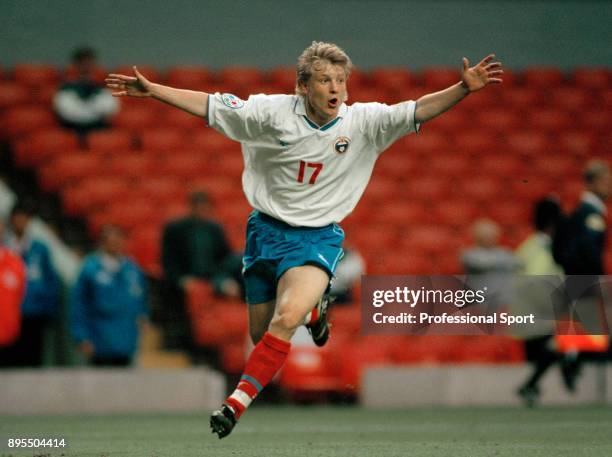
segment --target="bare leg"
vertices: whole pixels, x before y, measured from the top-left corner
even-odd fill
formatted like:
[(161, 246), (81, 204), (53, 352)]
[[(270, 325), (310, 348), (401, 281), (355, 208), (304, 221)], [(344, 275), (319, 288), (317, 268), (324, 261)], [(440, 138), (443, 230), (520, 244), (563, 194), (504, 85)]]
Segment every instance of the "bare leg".
[(269, 326), (274, 313), (274, 311), (276, 300), (271, 301), (248, 306), (249, 324), (249, 331), (253, 344), (256, 345), (261, 339)]
[(280, 279), (278, 284), (276, 306), (268, 331), (274, 336), (285, 341), (290, 341), (297, 328), (303, 324), (306, 316), (314, 307), (324, 293), (329, 283), (329, 275), (320, 268), (310, 265), (305, 265), (288, 269)]

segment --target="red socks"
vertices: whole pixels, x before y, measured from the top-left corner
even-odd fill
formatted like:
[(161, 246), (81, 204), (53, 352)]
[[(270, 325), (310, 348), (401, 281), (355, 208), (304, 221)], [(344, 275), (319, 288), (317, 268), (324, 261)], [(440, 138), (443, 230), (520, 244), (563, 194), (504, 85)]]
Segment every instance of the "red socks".
[(283, 365), (291, 347), (291, 343), (280, 339), (266, 332), (260, 342), (256, 345), (247, 361), (243, 375), (235, 391), (227, 399), (225, 403), (233, 409), (236, 417), (238, 419), (261, 390), (268, 384)]

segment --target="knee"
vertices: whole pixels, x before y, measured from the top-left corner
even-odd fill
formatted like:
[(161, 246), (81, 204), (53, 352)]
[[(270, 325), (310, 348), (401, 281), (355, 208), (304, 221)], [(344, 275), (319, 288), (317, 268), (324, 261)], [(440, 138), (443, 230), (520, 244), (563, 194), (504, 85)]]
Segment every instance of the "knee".
[(280, 309), (274, 316), (271, 322), (271, 327), (279, 328), (285, 331), (295, 331), (299, 326), (303, 324), (304, 316), (300, 313), (294, 310), (288, 309)]

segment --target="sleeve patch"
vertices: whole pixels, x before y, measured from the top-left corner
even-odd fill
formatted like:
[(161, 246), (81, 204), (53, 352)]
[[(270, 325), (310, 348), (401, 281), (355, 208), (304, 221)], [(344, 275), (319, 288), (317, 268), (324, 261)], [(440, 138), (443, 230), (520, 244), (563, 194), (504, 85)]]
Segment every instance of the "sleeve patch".
[(233, 94), (225, 93), (221, 96), (222, 98), (222, 102), (228, 107), (234, 109), (239, 109), (243, 107), (245, 102)]
[(586, 227), (594, 231), (602, 232), (606, 230), (606, 225), (605, 221), (601, 215), (597, 214), (592, 214), (587, 217), (585, 223)]

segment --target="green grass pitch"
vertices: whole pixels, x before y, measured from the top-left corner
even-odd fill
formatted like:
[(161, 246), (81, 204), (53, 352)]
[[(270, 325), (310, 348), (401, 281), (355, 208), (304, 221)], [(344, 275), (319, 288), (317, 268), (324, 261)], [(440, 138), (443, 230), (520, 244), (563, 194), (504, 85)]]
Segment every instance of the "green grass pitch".
[[(396, 411), (370, 410), (354, 407), (255, 407), (244, 416), (242, 421), (228, 438), (220, 441), (209, 432), (207, 414), (151, 414), (76, 416), (0, 417), (0, 456), (89, 457), (186, 457), (207, 456), (292, 457), (297, 456), (320, 457), (370, 457), (441, 456), (466, 457), (589, 456), (612, 456), (612, 410), (608, 407), (545, 407), (533, 410), (514, 408), (426, 408)], [(7, 449), (5, 440), (10, 437), (65, 437), (70, 446), (63, 450), (16, 451)]]

